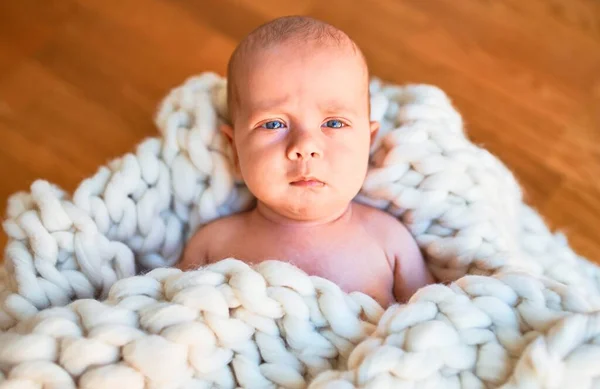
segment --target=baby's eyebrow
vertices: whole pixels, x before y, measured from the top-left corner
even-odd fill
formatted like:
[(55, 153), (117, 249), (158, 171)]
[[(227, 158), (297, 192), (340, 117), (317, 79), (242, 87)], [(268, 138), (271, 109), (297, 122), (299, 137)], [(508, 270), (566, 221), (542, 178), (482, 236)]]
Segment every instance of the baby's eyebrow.
[(330, 101), (323, 104), (319, 106), (320, 110), (324, 113), (329, 113), (327, 114), (336, 113), (345, 113), (356, 114), (356, 109), (350, 106), (348, 106), (337, 101)]
[[(341, 113), (352, 114), (357, 114), (357, 110), (353, 107), (342, 103), (336, 100), (332, 100), (319, 104), (320, 111), (325, 114), (337, 114)], [(259, 112), (268, 111), (276, 107), (280, 107), (284, 105), (289, 101), (290, 97), (289, 94), (281, 97), (273, 99), (267, 99), (255, 102), (252, 103), (251, 110), (254, 112)]]
[(273, 108), (273, 107), (277, 107), (283, 105), (287, 103), (289, 99), (289, 95), (285, 95), (285, 96), (279, 98), (273, 99), (268, 99), (252, 103), (252, 110), (255, 111), (266, 111)]

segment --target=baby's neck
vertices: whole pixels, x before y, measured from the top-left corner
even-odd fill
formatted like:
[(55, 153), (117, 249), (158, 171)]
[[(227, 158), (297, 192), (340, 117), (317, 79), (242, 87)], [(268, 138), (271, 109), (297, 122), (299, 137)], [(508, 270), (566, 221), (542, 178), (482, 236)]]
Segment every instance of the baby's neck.
[(353, 210), (352, 201), (340, 212), (333, 213), (322, 218), (311, 220), (296, 219), (282, 215), (273, 210), (258, 200), (256, 208), (252, 212), (252, 216), (261, 222), (282, 227), (291, 228), (323, 227), (335, 225), (343, 223), (351, 219)]

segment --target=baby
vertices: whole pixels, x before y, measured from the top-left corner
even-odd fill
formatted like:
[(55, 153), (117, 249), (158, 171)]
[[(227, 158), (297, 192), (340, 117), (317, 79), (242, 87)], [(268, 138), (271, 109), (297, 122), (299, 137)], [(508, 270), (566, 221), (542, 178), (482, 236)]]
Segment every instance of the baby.
[(419, 288), (433, 282), (416, 242), (404, 226), (394, 217), (382, 211), (353, 202), (363, 183), (367, 172), (370, 148), (380, 124), (370, 121), (369, 76), (366, 61), (356, 44), (343, 32), (328, 24), (306, 17), (283, 17), (261, 26), (242, 41), (231, 57), (228, 68), (228, 103), (231, 126), (224, 126), (222, 130), (230, 140), (235, 157), (235, 168), (258, 201), (253, 210), (214, 221), (201, 228), (191, 239), (178, 266), (183, 269), (190, 269), (230, 257), (254, 263), (269, 259), (286, 260), (309, 274), (329, 279), (347, 292), (358, 291), (370, 295), (385, 308), (395, 301), (404, 302)]

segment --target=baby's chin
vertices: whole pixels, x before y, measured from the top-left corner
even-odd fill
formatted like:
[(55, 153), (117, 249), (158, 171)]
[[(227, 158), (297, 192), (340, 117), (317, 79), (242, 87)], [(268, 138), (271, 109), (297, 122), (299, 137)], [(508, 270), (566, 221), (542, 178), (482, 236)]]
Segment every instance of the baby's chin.
[(347, 211), (350, 201), (325, 202), (321, 202), (316, 199), (312, 199), (312, 201), (286, 201), (271, 205), (263, 204), (280, 217), (290, 221), (307, 222), (329, 222), (338, 218)]

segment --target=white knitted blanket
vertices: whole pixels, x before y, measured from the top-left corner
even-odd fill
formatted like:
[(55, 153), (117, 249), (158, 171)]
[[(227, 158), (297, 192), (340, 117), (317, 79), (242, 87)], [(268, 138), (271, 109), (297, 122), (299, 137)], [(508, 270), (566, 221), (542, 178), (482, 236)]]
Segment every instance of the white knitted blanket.
[(29, 193), (16, 193), (9, 201), (4, 228), (9, 237), (0, 278), (0, 389), (195, 388), (599, 388), (600, 383), (600, 287), (598, 267), (573, 253), (563, 236), (552, 234), (534, 210), (523, 203), (519, 186), (502, 162), (466, 139), (461, 118), (444, 93), (435, 87), (422, 85), (384, 85), (374, 78), (371, 83), (373, 119), (382, 121), (382, 128), (373, 148), (369, 172), (358, 200), (383, 209), (399, 218), (415, 236), (440, 284), (427, 286), (415, 294), (408, 304), (383, 309), (363, 293), (344, 294), (333, 282), (309, 276), (287, 263), (271, 261), (251, 267), (233, 258), (187, 273), (170, 267), (178, 260), (187, 239), (206, 222), (251, 207), (252, 195), (231, 175), (229, 146), (216, 127), (226, 117), (225, 80), (209, 72), (187, 80), (165, 98), (155, 119), (162, 136), (143, 141), (134, 152), (115, 160), (81, 183), (72, 196), (44, 181), (34, 182)]

